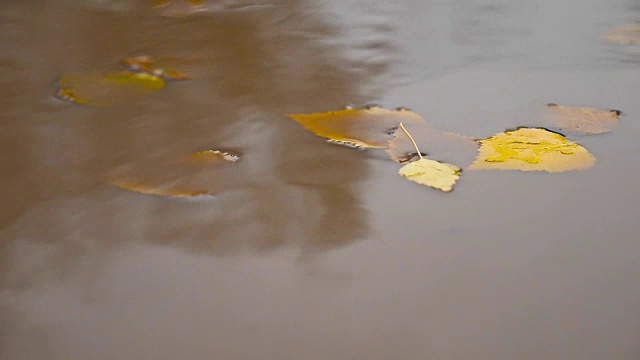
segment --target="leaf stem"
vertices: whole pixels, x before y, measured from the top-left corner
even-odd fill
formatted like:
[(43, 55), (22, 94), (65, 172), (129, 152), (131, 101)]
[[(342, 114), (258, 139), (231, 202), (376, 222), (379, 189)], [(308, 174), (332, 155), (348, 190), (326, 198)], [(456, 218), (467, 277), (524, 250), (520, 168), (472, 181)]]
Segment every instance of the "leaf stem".
[(414, 146), (420, 159), (421, 159), (422, 161), (423, 157), (414, 139), (413, 138), (403, 125), (401, 121), (399, 125), (399, 126), (404, 132), (408, 137)]

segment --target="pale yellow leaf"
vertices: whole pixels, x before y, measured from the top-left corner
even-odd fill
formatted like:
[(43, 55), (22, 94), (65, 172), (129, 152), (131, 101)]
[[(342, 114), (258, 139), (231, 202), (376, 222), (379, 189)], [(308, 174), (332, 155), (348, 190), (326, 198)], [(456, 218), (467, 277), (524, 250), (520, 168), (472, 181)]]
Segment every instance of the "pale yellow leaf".
[(417, 161), (412, 162), (404, 166), (399, 170), (399, 174), (409, 180), (419, 184), (435, 188), (447, 192), (452, 191), (455, 183), (460, 177), (461, 169), (454, 165), (440, 162), (429, 159), (423, 158)]

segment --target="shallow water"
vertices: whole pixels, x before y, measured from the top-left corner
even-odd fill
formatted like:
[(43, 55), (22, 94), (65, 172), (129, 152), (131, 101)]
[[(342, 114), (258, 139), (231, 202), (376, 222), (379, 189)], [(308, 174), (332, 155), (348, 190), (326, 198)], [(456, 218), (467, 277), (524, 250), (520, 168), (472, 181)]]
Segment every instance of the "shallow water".
[[(0, 3), (0, 122), (0, 156), (3, 205), (0, 209), (0, 358), (5, 359), (568, 359), (640, 359), (640, 266), (638, 168), (640, 125), (640, 51), (608, 44), (599, 39), (607, 30), (638, 20), (640, 11), (635, 1), (578, 0), (533, 2), (405, 0), (384, 6), (361, 0), (217, 2), (210, 11), (186, 17), (162, 16), (138, 3), (123, 1), (13, 1)], [(597, 165), (588, 171), (553, 174), (478, 171), (465, 173), (453, 193), (445, 194), (410, 183), (396, 175), (398, 165), (376, 151), (359, 151), (324, 143), (283, 114), (324, 111), (369, 102), (411, 107), (438, 129), (482, 137), (516, 126), (540, 124), (539, 110), (546, 102), (619, 109), (625, 113), (616, 132), (590, 137), (572, 137), (598, 157)], [(137, 54), (180, 56), (191, 59), (185, 67), (196, 80), (169, 84), (164, 90), (130, 102), (95, 109), (53, 100), (54, 82), (64, 73), (113, 70), (120, 59)], [(137, 173), (159, 182), (179, 182), (225, 190), (211, 199), (178, 200), (132, 193), (111, 186), (106, 181), (121, 172)], [(233, 172), (222, 177), (208, 167), (176, 171), (169, 159), (213, 147), (234, 150), (244, 156)]]

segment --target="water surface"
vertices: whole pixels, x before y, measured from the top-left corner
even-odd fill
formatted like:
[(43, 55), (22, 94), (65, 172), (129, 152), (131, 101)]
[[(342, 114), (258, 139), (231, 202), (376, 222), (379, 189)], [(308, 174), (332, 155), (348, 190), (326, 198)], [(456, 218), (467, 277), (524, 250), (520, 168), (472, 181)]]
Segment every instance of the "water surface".
[[(3, 205), (0, 209), (0, 358), (5, 359), (517, 359), (640, 359), (640, 315), (638, 193), (640, 60), (637, 49), (606, 44), (599, 38), (605, 31), (638, 20), (640, 10), (634, 1), (575, 0), (539, 2), (406, 0), (383, 5), (361, 0), (212, 2), (211, 11), (185, 17), (163, 16), (134, 1), (13, 1), (0, 4), (0, 122), (0, 156)], [(381, 154), (326, 144), (283, 115), (290, 113), (315, 112), (369, 102), (411, 107), (439, 129), (482, 137), (516, 126), (539, 124), (539, 108), (548, 102), (623, 110), (619, 128), (610, 134), (573, 138), (597, 156), (597, 165), (589, 171), (553, 174), (478, 171), (465, 173), (453, 193), (445, 194), (410, 183), (396, 174), (398, 166)], [(84, 107), (52, 100), (53, 85), (63, 73), (116, 70), (119, 59), (140, 54), (180, 56), (192, 59), (186, 68), (196, 80), (171, 84), (153, 95), (108, 107)], [(219, 182), (224, 190), (213, 199), (179, 200), (131, 193), (109, 185), (105, 179), (122, 172), (136, 172), (156, 181), (188, 181), (196, 187)], [(167, 159), (213, 147), (232, 149), (244, 157), (230, 177), (217, 180), (215, 169), (174, 170)]]

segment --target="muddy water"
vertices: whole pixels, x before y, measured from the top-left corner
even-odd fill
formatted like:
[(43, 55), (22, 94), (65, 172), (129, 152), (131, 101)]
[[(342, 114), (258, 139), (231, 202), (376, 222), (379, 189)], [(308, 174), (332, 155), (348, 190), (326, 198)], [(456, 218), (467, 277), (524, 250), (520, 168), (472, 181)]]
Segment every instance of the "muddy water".
[[(638, 141), (640, 134), (640, 51), (602, 43), (601, 33), (640, 18), (639, 6), (632, 0), (544, 1), (516, 4), (509, 1), (399, 1), (387, 5), (364, 1), (212, 1), (209, 11), (185, 17), (177, 4), (162, 16), (139, 3), (123, 1), (3, 1), (0, 7), (0, 162), (3, 199), (0, 214), (0, 359), (19, 359), (640, 359), (640, 254)], [(482, 137), (514, 126), (539, 124), (539, 107), (548, 102), (619, 109), (625, 112), (618, 130), (609, 134), (575, 138), (599, 159), (594, 169), (553, 175), (500, 172), (467, 172), (451, 195), (421, 188), (396, 176), (397, 166), (382, 154), (328, 145), (282, 115), (289, 113), (326, 111), (352, 102), (411, 107), (437, 128)], [(121, 58), (140, 54), (181, 56), (194, 81), (172, 84), (152, 95), (107, 107), (84, 107), (52, 100), (53, 84), (64, 73), (112, 70)], [(181, 182), (222, 191), (213, 199), (176, 200), (124, 191), (109, 185), (106, 180), (125, 171), (159, 182)], [(170, 165), (173, 157), (213, 147), (233, 150), (244, 156), (234, 171), (223, 176), (208, 167), (178, 170)]]

